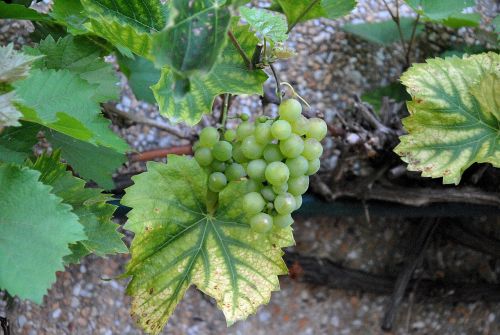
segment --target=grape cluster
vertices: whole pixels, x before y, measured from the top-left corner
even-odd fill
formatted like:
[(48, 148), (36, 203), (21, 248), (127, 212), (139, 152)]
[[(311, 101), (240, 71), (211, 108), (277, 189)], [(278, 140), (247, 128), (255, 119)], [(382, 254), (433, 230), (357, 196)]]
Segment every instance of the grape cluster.
[(294, 223), (290, 214), (302, 205), (302, 196), (309, 188), (309, 176), (316, 173), (320, 167), (320, 157), (323, 151), (320, 141), (326, 136), (327, 130), (326, 122), (318, 118), (307, 119), (302, 113), (302, 106), (298, 100), (288, 98), (279, 107), (279, 118), (273, 119), (262, 116), (252, 123), (245, 114), (236, 130), (229, 129), (224, 132), (222, 140), (218, 130), (210, 126), (201, 131), (199, 139), (193, 147), (195, 160), (209, 172), (208, 185), (209, 190), (216, 193), (222, 191), (229, 182), (247, 178), (247, 192), (244, 197), (244, 210), (251, 215), (250, 224), (254, 231), (264, 233), (270, 230), (273, 225), (284, 228)]

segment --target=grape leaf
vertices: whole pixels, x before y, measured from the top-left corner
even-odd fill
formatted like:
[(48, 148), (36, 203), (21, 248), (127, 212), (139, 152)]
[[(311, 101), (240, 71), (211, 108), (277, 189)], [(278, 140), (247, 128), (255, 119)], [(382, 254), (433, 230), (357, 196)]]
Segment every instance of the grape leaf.
[(100, 36), (119, 48), (124, 50), (128, 49), (136, 54), (147, 58), (151, 58), (152, 38), (151, 34), (162, 30), (166, 26), (168, 15), (167, 6), (162, 5), (159, 0), (145, 0), (139, 1), (117, 0), (81, 0), (82, 3), (91, 21), (84, 24), (87, 29)]
[(151, 87), (153, 85), (160, 79), (160, 70), (156, 68), (152, 62), (142, 57), (136, 56), (131, 58), (125, 57), (119, 57), (120, 68), (128, 78), (128, 83), (134, 94), (137, 99), (145, 101), (152, 104), (156, 103)]
[(96, 95), (96, 86), (90, 84), (68, 70), (43, 70), (35, 69), (27, 79), (13, 83), (16, 90), (16, 99), (19, 108), (24, 116), (24, 120), (41, 124), (72, 137), (98, 145), (102, 145), (124, 153), (128, 148), (127, 144), (109, 129), (109, 121), (102, 117), (99, 104), (93, 100)]
[(13, 104), (12, 100), (14, 96), (14, 92), (9, 92), (4, 94), (0, 94), (0, 130), (4, 127), (11, 126), (18, 126), (21, 124), (17, 121), (22, 117), (22, 115)]
[(8, 4), (3, 1), (0, 1), (0, 19), (13, 19), (22, 20), (41, 21), (45, 21), (50, 20), (50, 17), (45, 14), (37, 12), (34, 9), (28, 8), (20, 4)]
[[(380, 22), (355, 24), (346, 24), (341, 28), (347, 32), (355, 35), (370, 42), (371, 42), (383, 45), (389, 45), (396, 42), (400, 42), (400, 37), (397, 25), (392, 19)], [(415, 21), (413, 18), (405, 17), (400, 17), (400, 24), (401, 30), (406, 41), (408, 41), (411, 37)], [(419, 24), (416, 29), (415, 36), (418, 36), (423, 30), (423, 25)]]
[(37, 59), (40, 58), (39, 56), (33, 57), (17, 51), (13, 50), (13, 44), (10, 44), (6, 46), (0, 46), (0, 82), (12, 82), (23, 78), (27, 76), (29, 72), (31, 64)]
[(106, 63), (100, 56), (101, 50), (97, 45), (87, 39), (80, 37), (75, 38), (69, 35), (56, 41), (49, 35), (46, 39), (42, 40), (36, 49), (32, 48), (24, 48), (27, 53), (33, 55), (43, 55), (44, 57), (35, 63), (35, 67), (46, 69), (66, 69), (76, 74), (81, 78), (91, 84), (97, 86), (94, 98), (95, 102), (105, 102), (111, 100), (117, 100), (119, 96), (118, 78), (111, 64)]
[(153, 36), (153, 51), (155, 63), (159, 68), (167, 64), (172, 71), (179, 73), (183, 77), (189, 77), (197, 73), (207, 73), (211, 70), (218, 58), (226, 42), (226, 35), (231, 16), (229, 10), (225, 5), (225, 0), (203, 0), (195, 1), (173, 0), (169, 2), (171, 15), (169, 24), (163, 31)]
[[(198, 123), (201, 119), (204, 113), (211, 113), (213, 102), (216, 96), (225, 93), (238, 94), (263, 94), (262, 86), (268, 76), (261, 70), (250, 71), (245, 64), (235, 46), (229, 43), (225, 48), (219, 60), (207, 76), (195, 75), (190, 78), (190, 91), (181, 97), (177, 97), (173, 89), (175, 78), (173, 71), (166, 67), (162, 68), (161, 78), (157, 84), (151, 87), (160, 109), (160, 113), (164, 115), (174, 122), (183, 121), (191, 125)], [(248, 30), (248, 26), (237, 26), (233, 28), (233, 32), (239, 43), (247, 54), (252, 53), (259, 40)]]
[(241, 15), (257, 33), (273, 42), (282, 43), (286, 41), (288, 37), (287, 32), (287, 24), (286, 20), (283, 16), (274, 14), (270, 11), (256, 8), (240, 7), (240, 13)]
[(435, 178), (442, 177), (445, 184), (453, 183), (458, 184), (464, 170), (474, 163), (490, 163), (500, 168), (500, 129), (498, 115), (498, 77), (500, 73), (500, 55), (492, 52), (463, 58), (430, 59), (424, 64), (416, 64), (400, 78), (413, 99), (407, 104), (411, 115), (402, 121), (409, 134), (400, 137), (401, 143), (394, 149), (408, 165), (409, 171), (422, 171), (422, 176)]
[(0, 161), (21, 164), (28, 158), (33, 155), (33, 146), (38, 142), (37, 135), (41, 128), (39, 125), (23, 122), (20, 127), (5, 129), (0, 135)]
[(477, 13), (460, 13), (449, 16), (445, 19), (441, 21), (443, 25), (456, 29), (463, 27), (479, 27), (481, 20), (481, 14)]
[(193, 285), (216, 300), (226, 317), (228, 325), (255, 312), (258, 306), (269, 302), (271, 292), (279, 288), (278, 275), (287, 274), (287, 269), (281, 257), (283, 253), (280, 248), (294, 244), (291, 229), (277, 229), (266, 235), (253, 232), (248, 223), (248, 219), (242, 208), (242, 196), (247, 186), (243, 183), (231, 183), (220, 195), (218, 208), (215, 213), (208, 213), (206, 205), (207, 175), (194, 159), (170, 154), (167, 164), (150, 162), (146, 173), (134, 177), (135, 185), (127, 189), (122, 204), (133, 208), (129, 215), (129, 220), (125, 227), (136, 234), (131, 247), (132, 258), (128, 265), (126, 275), (132, 276), (126, 292), (132, 296), (132, 314), (148, 333), (158, 334), (189, 287)]
[(101, 256), (109, 254), (124, 253), (128, 251), (126, 247), (121, 239), (122, 235), (116, 231), (118, 225), (112, 222), (111, 219), (116, 207), (106, 203), (110, 198), (106, 195), (101, 193), (102, 190), (94, 188), (85, 188), (85, 182), (78, 178), (72, 176), (71, 172), (67, 171), (67, 165), (60, 162), (60, 151), (56, 151), (51, 155), (41, 155), (30, 168), (41, 172), (39, 180), (44, 183), (53, 187), (52, 193), (63, 199), (64, 203), (71, 205), (74, 213), (78, 216), (80, 224), (84, 227), (86, 238), (75, 245), (71, 245), (69, 249), (78, 251), (76, 258), (74, 253), (65, 257), (65, 263), (74, 263), (78, 262), (80, 258), (91, 253)]
[(43, 296), (56, 279), (55, 272), (64, 270), (62, 258), (71, 253), (68, 245), (86, 238), (82, 227), (78, 222), (78, 217), (71, 212), (71, 206), (61, 203), (61, 199), (51, 192), (51, 187), (43, 184), (38, 179), (41, 173), (25, 168), (21, 168), (14, 165), (0, 164), (0, 269), (0, 287), (7, 290), (10, 294), (41, 303)]
[(112, 177), (113, 173), (127, 161), (126, 156), (120, 152), (101, 146), (97, 146), (90, 143), (84, 142), (54, 131), (47, 130), (44, 135), (54, 148), (60, 148), (62, 156), (80, 176), (88, 180), (92, 180), (105, 189), (110, 190), (115, 187)]
[(68, 32), (74, 35), (84, 34), (88, 32), (84, 25), (88, 18), (85, 14), (84, 9), (82, 5), (80, 0), (56, 0), (49, 15), (54, 19), (60, 24), (67, 26)]
[(475, 0), (438, 0), (440, 1), (432, 0), (404, 0), (408, 5), (417, 12), (426, 17), (432, 20), (439, 21), (447, 18), (455, 14), (459, 14), (466, 8), (471, 7), (475, 5)]
[[(347, 15), (357, 6), (357, 0), (326, 0), (316, 1), (317, 3), (310, 7), (313, 0), (276, 0), (284, 14), (286, 15), (289, 27), (293, 24), (317, 18), (324, 17), (330, 19), (335, 19)], [(306, 15), (302, 15), (305, 11)]]

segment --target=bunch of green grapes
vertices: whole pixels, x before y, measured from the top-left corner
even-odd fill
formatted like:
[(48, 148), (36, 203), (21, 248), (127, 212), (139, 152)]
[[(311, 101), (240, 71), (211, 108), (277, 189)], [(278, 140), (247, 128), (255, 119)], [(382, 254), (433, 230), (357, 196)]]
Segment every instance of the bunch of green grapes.
[(302, 113), (302, 106), (298, 100), (288, 98), (279, 107), (279, 118), (260, 117), (254, 122), (249, 121), (247, 116), (242, 117), (242, 121), (236, 130), (226, 130), (222, 136), (216, 128), (208, 127), (201, 131), (199, 141), (193, 146), (196, 161), (209, 172), (208, 185), (209, 190), (216, 193), (222, 191), (230, 181), (247, 179), (247, 193), (244, 198), (244, 210), (251, 215), (250, 224), (253, 230), (260, 233), (268, 232), (274, 226), (285, 228), (293, 223), (291, 213), (302, 205), (302, 196), (309, 188), (309, 176), (315, 174), (320, 168), (320, 158), (323, 152), (323, 148), (320, 142), (327, 134), (327, 124), (319, 118), (307, 119)]

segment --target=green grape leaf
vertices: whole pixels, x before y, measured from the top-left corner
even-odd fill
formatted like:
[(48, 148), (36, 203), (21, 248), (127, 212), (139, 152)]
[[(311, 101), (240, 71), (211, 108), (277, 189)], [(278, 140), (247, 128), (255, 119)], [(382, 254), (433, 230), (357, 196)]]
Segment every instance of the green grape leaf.
[(63, 262), (63, 257), (71, 253), (68, 245), (86, 238), (83, 228), (78, 221), (78, 217), (71, 212), (71, 206), (62, 203), (62, 199), (51, 193), (51, 187), (43, 184), (39, 180), (40, 172), (12, 165), (0, 164), (0, 269), (0, 288), (5, 289), (11, 294), (24, 299), (29, 299), (41, 304), (44, 294), (56, 280), (55, 271), (64, 271)]
[(438, 0), (440, 1), (432, 0), (404, 0), (408, 5), (418, 13), (431, 20), (438, 21), (445, 19), (453, 15), (462, 13), (465, 8), (471, 7), (475, 5), (475, 0)]
[(240, 7), (240, 14), (257, 33), (273, 42), (282, 43), (288, 39), (287, 30), (288, 29), (286, 19), (280, 15), (274, 14), (270, 11), (256, 8)]
[[(355, 24), (346, 24), (341, 28), (347, 32), (355, 35), (370, 42), (385, 45), (389, 45), (400, 41), (400, 35), (397, 26), (393, 20), (387, 20), (382, 22)], [(406, 41), (408, 41), (411, 37), (415, 21), (413, 18), (403, 17), (400, 20), (400, 24), (401, 30)], [(415, 36), (418, 36), (423, 30), (423, 25), (418, 24), (416, 28)]]
[[(323, 0), (319, 1), (311, 0), (303, 1), (305, 0), (277, 0), (278, 5), (285, 15), (286, 15), (289, 27), (296, 23), (306, 21), (312, 19), (323, 17), (330, 19), (337, 19), (350, 13), (357, 5), (357, 0)], [(311, 6), (312, 2), (317, 2)]]
[(113, 173), (126, 162), (127, 158), (124, 154), (108, 148), (77, 140), (64, 134), (46, 129), (45, 136), (54, 148), (60, 148), (62, 156), (80, 176), (88, 180), (92, 180), (105, 189), (110, 190), (115, 187), (112, 177)]
[(81, 1), (91, 21), (84, 24), (86, 28), (95, 34), (105, 39), (125, 52), (128, 50), (136, 54), (147, 58), (151, 58), (152, 42), (152, 33), (160, 31), (164, 28), (167, 22), (168, 15), (167, 6), (162, 5), (160, 0), (145, 0), (139, 1), (117, 0), (81, 0)]
[(118, 78), (111, 64), (106, 63), (100, 56), (101, 50), (97, 45), (87, 39), (80, 37), (75, 38), (69, 35), (56, 41), (49, 35), (47, 38), (41, 41), (37, 48), (24, 48), (27, 53), (33, 55), (43, 55), (44, 57), (36, 63), (35, 67), (46, 69), (66, 69), (76, 74), (81, 78), (90, 84), (97, 86), (94, 98), (95, 102), (105, 102), (111, 100), (117, 100), (119, 97), (119, 91)]
[(118, 225), (112, 222), (111, 219), (116, 207), (108, 204), (109, 197), (101, 193), (102, 190), (94, 188), (85, 188), (85, 181), (72, 176), (71, 172), (67, 171), (67, 166), (60, 161), (60, 151), (56, 151), (51, 155), (42, 155), (32, 164), (31, 168), (41, 173), (39, 180), (45, 184), (53, 187), (52, 193), (63, 199), (64, 203), (71, 205), (74, 213), (78, 216), (80, 224), (84, 227), (84, 231), (87, 238), (69, 247), (73, 251), (77, 251), (65, 257), (65, 263), (74, 263), (78, 262), (80, 258), (91, 253), (101, 256), (109, 254), (124, 253), (128, 251), (122, 240), (122, 235), (116, 231)]
[(84, 34), (88, 32), (84, 25), (88, 19), (86, 15), (83, 7), (80, 0), (56, 0), (49, 15), (54, 19), (60, 24), (67, 26), (68, 32), (74, 35)]
[(33, 155), (33, 146), (38, 142), (37, 135), (41, 128), (39, 125), (23, 122), (22, 122), (20, 127), (10, 128), (6, 128), (0, 135), (0, 162), (16, 163), (20, 164)]
[(226, 35), (231, 16), (229, 10), (225, 5), (225, 0), (202, 0), (196, 1), (172, 0), (169, 2), (171, 15), (169, 23), (164, 30), (153, 36), (153, 51), (155, 63), (159, 67), (166, 65), (172, 70), (184, 77), (189, 77), (197, 73), (208, 73), (213, 67), (226, 43)]
[(29, 78), (13, 83), (16, 90), (16, 100), (18, 107), (24, 115), (23, 120), (37, 123), (48, 127), (72, 137), (98, 145), (102, 145), (123, 152), (128, 149), (128, 145), (108, 128), (110, 122), (102, 117), (99, 104), (93, 100), (96, 95), (96, 86), (91, 85), (76, 74), (66, 69), (57, 71), (52, 69), (46, 70), (33, 69)]
[(33, 9), (24, 6), (20, 4), (8, 4), (3, 1), (0, 1), (0, 19), (11, 19), (22, 20), (41, 21), (45, 21), (50, 20), (50, 17), (45, 14), (38, 12)]
[(435, 178), (442, 177), (445, 184), (453, 183), (458, 184), (464, 170), (474, 163), (489, 163), (500, 168), (500, 125), (498, 117), (498, 77), (500, 73), (500, 55), (491, 52), (462, 58), (430, 59), (426, 63), (413, 65), (401, 78), (413, 100), (407, 103), (410, 115), (402, 122), (409, 134), (400, 137), (401, 143), (394, 149), (408, 165), (409, 171), (422, 171), (422, 176)]
[(156, 68), (152, 62), (142, 57), (137, 56), (130, 58), (122, 56), (118, 58), (121, 70), (128, 78), (128, 83), (134, 94), (137, 99), (145, 101), (152, 104), (156, 103), (151, 87), (153, 85), (159, 81), (161, 73), (160, 70)]
[(4, 94), (0, 94), (0, 131), (3, 127), (12, 126), (19, 126), (20, 124), (18, 121), (22, 116), (21, 112), (16, 108), (12, 102), (14, 96), (14, 92), (9, 92)]
[(18, 51), (13, 50), (13, 44), (10, 44), (6, 46), (0, 46), (0, 83), (7, 83), (15, 81), (23, 78), (27, 76), (29, 72), (31, 64), (41, 56), (30, 56)]
[(463, 27), (479, 27), (481, 20), (481, 14), (477, 13), (466, 13), (464, 14), (460, 13), (448, 17), (442, 21), (443, 25), (456, 29)]
[(132, 315), (138, 319), (138, 323), (149, 333), (158, 334), (189, 287), (193, 285), (206, 294), (214, 298), (225, 315), (228, 325), (255, 312), (259, 305), (269, 302), (271, 292), (279, 288), (278, 275), (288, 273), (282, 258), (282, 248), (294, 244), (291, 228), (274, 230), (266, 235), (253, 232), (248, 223), (248, 218), (242, 209), (242, 197), (246, 188), (246, 183), (234, 182), (219, 194), (219, 205), (215, 213), (208, 213), (206, 204), (207, 175), (194, 159), (170, 154), (167, 164), (150, 162), (146, 173), (134, 177), (135, 185), (127, 189), (122, 203), (134, 209), (128, 214), (129, 220), (125, 227), (135, 233), (131, 248), (132, 257), (125, 274), (132, 277), (126, 292), (132, 296)]
[[(162, 68), (160, 81), (152, 87), (153, 92), (160, 109), (160, 113), (164, 115), (174, 122), (184, 121), (188, 124), (193, 125), (199, 122), (204, 114), (211, 114), (213, 101), (217, 95), (228, 93), (239, 95), (244, 94), (263, 94), (263, 85), (267, 78), (265, 72), (258, 70), (252, 71), (248, 69), (235, 46), (228, 42), (219, 60), (208, 75), (195, 75), (190, 78), (190, 90), (181, 97), (177, 97), (173, 89), (175, 81), (175, 74), (167, 67)], [(233, 32), (239, 43), (247, 55), (253, 52), (258, 39), (248, 30), (248, 26), (234, 26)]]
[(378, 114), (382, 106), (382, 101), (385, 96), (397, 102), (407, 101), (407, 100), (411, 99), (404, 86), (399, 82), (393, 82), (388, 85), (371, 90), (366, 92), (361, 96), (362, 100), (370, 104)]

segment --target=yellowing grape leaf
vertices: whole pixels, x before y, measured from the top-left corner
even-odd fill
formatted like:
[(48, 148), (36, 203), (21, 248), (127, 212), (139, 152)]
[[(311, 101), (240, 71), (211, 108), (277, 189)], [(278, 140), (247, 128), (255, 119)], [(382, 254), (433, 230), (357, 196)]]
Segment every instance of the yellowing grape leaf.
[(409, 171), (422, 171), (422, 177), (443, 177), (443, 183), (459, 183), (463, 171), (474, 163), (490, 163), (496, 167), (500, 167), (500, 119), (498, 119), (498, 78), (500, 74), (500, 54), (491, 52), (462, 58), (430, 59), (424, 64), (415, 64), (400, 78), (413, 99), (407, 105), (411, 115), (402, 121), (409, 134), (400, 137), (401, 143), (394, 149), (408, 165)]
[(132, 259), (128, 265), (126, 275), (133, 276), (126, 291), (132, 298), (132, 314), (146, 332), (156, 334), (160, 332), (188, 288), (193, 285), (216, 300), (219, 308), (223, 311), (229, 325), (254, 313), (259, 305), (268, 303), (271, 292), (279, 288), (278, 275), (288, 273), (282, 258), (282, 248), (294, 244), (291, 228), (273, 230), (268, 234), (259, 234), (252, 231), (248, 223), (248, 218), (242, 209), (242, 197), (247, 185), (237, 182), (233, 183), (220, 193), (218, 209), (213, 213), (208, 212), (206, 202), (207, 186), (207, 175), (193, 158), (170, 155), (167, 164), (149, 162), (147, 172), (133, 178), (135, 185), (127, 189), (122, 204), (133, 208), (125, 228), (134, 232), (135, 236), (131, 246)]

